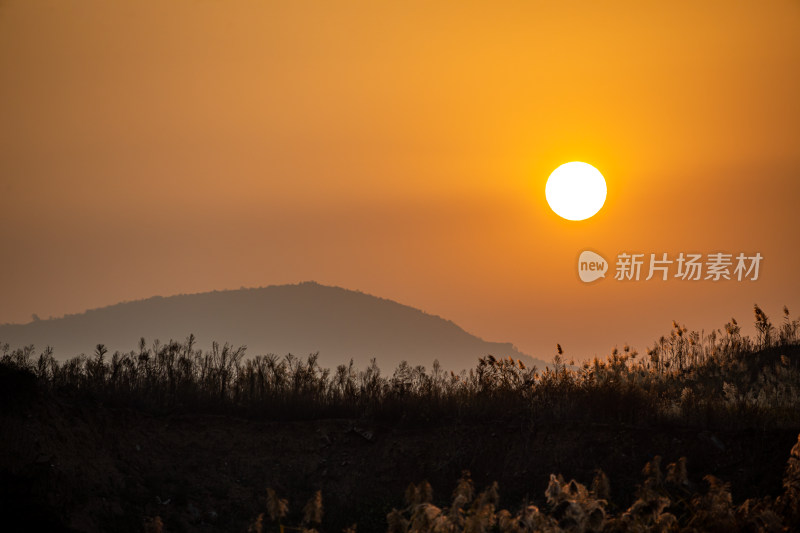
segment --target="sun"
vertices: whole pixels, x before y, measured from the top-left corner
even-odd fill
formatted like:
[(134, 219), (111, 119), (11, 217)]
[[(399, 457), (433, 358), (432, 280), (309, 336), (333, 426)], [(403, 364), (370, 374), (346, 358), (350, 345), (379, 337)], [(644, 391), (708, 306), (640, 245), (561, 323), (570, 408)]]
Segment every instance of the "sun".
[(596, 168), (589, 164), (575, 161), (563, 164), (554, 170), (548, 178), (545, 189), (545, 193), (548, 204), (557, 215), (568, 220), (576, 221), (588, 219), (597, 213), (604, 205), (607, 194), (607, 187), (604, 177)]

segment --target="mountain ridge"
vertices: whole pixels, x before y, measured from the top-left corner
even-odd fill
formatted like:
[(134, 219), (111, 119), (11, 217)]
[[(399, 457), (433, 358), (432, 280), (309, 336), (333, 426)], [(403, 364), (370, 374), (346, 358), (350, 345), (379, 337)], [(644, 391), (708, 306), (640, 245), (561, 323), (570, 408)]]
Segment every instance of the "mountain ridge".
[(56, 318), (40, 319), (24, 324), (0, 324), (0, 342), (17, 347), (34, 344), (38, 347), (52, 346), (58, 359), (93, 351), (95, 344), (104, 344), (111, 351), (128, 352), (135, 348), (142, 337), (149, 341), (181, 340), (194, 333), (200, 348), (207, 349), (213, 341), (247, 346), (249, 356), (269, 353), (303, 355), (319, 352), (320, 365), (333, 368), (352, 359), (357, 366), (365, 367), (373, 356), (383, 370), (392, 370), (403, 360), (413, 365), (430, 366), (435, 358), (446, 370), (460, 370), (474, 367), (479, 357), (489, 354), (521, 360), (527, 365), (543, 367), (546, 363), (521, 352), (511, 343), (491, 342), (469, 333), (452, 321), (393, 300), (354, 290), (307, 281), (295, 284), (152, 297), (118, 303)]

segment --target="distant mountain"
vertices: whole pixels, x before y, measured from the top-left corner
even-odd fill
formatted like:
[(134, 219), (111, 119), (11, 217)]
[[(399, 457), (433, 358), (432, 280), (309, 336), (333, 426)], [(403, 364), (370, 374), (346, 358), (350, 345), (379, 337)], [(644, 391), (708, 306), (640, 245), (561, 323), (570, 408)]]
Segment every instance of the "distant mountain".
[(13, 348), (34, 343), (39, 350), (50, 344), (54, 349), (56, 358), (63, 359), (82, 353), (91, 354), (97, 344), (102, 343), (112, 352), (135, 350), (142, 336), (150, 344), (157, 338), (163, 343), (172, 339), (182, 341), (191, 333), (196, 336), (199, 348), (208, 349), (213, 341), (247, 346), (247, 355), (291, 353), (302, 357), (318, 351), (321, 366), (331, 368), (353, 359), (357, 367), (364, 368), (374, 356), (383, 372), (391, 372), (402, 360), (429, 368), (436, 358), (446, 370), (460, 370), (474, 367), (479, 357), (491, 354), (497, 357), (511, 357), (542, 368), (547, 364), (520, 352), (509, 343), (488, 342), (466, 332), (452, 322), (397, 302), (346, 289), (306, 282), (298, 284), (153, 298), (114, 305), (60, 318), (0, 326), (0, 343), (9, 343)]

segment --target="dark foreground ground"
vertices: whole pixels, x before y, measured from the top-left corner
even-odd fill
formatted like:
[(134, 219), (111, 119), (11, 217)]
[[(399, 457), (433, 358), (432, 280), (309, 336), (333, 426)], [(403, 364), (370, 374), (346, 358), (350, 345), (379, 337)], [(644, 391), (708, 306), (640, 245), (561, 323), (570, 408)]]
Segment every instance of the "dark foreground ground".
[(611, 480), (612, 500), (619, 506), (630, 505), (645, 462), (660, 454), (664, 465), (686, 455), (690, 480), (701, 487), (704, 474), (712, 474), (731, 484), (734, 501), (778, 493), (790, 448), (797, 440), (797, 431), (712, 432), (683, 428), (564, 424), (534, 425), (518, 420), (453, 425), (433, 421), (425, 427), (342, 419), (295, 422), (269, 422), (212, 415), (155, 416), (131, 410), (105, 407), (84, 399), (56, 397), (38, 390), (35, 385), (8, 384), (7, 379), (0, 397), (0, 504), (5, 524), (20, 524), (19, 531), (142, 531), (145, 518), (160, 516), (166, 531), (243, 531), (264, 508), (267, 486), (289, 500), (290, 514), (286, 523), (299, 524), (303, 505), (317, 489), (322, 491), (325, 515), (321, 530), (335, 533), (356, 522), (359, 532), (386, 531), (386, 513), (402, 505), (407, 484), (428, 479), (434, 490), (434, 504), (446, 505), (462, 470), (470, 470), (478, 491), (493, 481), (499, 481), (502, 508), (515, 510), (526, 500), (544, 506), (544, 491), (551, 472), (589, 484), (596, 468), (605, 471)]

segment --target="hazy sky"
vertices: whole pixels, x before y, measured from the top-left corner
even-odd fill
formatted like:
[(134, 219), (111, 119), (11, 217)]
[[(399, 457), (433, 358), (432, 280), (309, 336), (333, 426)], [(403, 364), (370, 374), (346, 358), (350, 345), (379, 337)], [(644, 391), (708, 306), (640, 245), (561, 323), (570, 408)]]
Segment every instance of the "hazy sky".
[[(27, 322), (34, 312), (44, 318), (144, 297), (314, 280), (390, 298), (448, 318), (485, 339), (511, 342), (529, 354), (549, 360), (557, 341), (573, 356), (603, 354), (627, 341), (642, 348), (678, 320), (696, 329), (722, 326), (732, 315), (749, 324), (756, 301), (777, 321), (783, 303), (800, 313), (800, 1), (751, 2), (345, 2), (201, 0), (0, 0), (0, 322)], [(580, 283), (576, 271), (577, 255), (588, 247), (613, 260), (618, 252), (763, 254), (759, 281), (648, 281)], [(607, 177), (609, 200), (598, 215), (582, 223), (562, 220), (547, 207), (543, 188), (552, 169), (573, 159), (592, 163)]]

